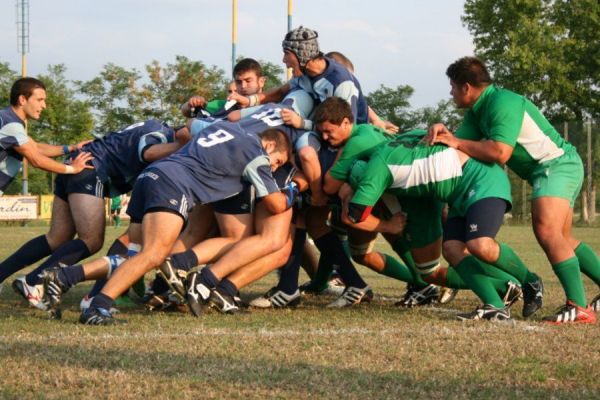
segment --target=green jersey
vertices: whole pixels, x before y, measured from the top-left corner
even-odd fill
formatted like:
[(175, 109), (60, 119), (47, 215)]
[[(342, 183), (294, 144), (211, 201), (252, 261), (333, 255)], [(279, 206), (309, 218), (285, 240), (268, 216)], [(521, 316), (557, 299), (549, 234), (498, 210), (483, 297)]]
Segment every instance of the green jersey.
[(482, 93), (471, 109), (467, 112), (461, 125), (456, 132), (456, 136), (463, 139), (474, 140), (488, 139), (503, 143), (513, 147), (513, 153), (507, 164), (513, 171), (523, 179), (530, 180), (531, 176), (539, 164), (555, 159), (572, 150), (573, 146), (564, 140), (534, 104), (522, 96), (508, 90), (499, 88), (494, 85), (489, 85)]
[(349, 138), (342, 148), (341, 153), (339, 157), (329, 171), (330, 175), (334, 178), (341, 181), (345, 181), (348, 177), (353, 164), (357, 160), (367, 160), (373, 152), (381, 145), (389, 141), (393, 136), (378, 128), (372, 125), (366, 124), (354, 124)]

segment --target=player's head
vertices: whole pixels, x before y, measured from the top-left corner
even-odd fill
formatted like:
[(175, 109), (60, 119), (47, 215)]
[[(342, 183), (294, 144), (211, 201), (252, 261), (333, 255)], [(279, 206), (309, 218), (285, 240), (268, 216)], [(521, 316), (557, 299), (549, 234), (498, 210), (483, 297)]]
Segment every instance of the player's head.
[(317, 130), (321, 135), (324, 140), (328, 142), (331, 146), (336, 147), (342, 146), (348, 139), (351, 133), (353, 126), (353, 115), (350, 105), (343, 99), (336, 97), (329, 97), (318, 106), (315, 110), (313, 119)]
[(22, 111), (27, 118), (35, 119), (39, 119), (42, 110), (46, 108), (46, 89), (44, 84), (40, 80), (29, 77), (17, 79), (12, 86), (10, 94), (10, 102), (13, 107)]
[(354, 74), (354, 66), (352, 62), (343, 54), (339, 52), (335, 51), (331, 51), (331, 52), (326, 53), (325, 56), (331, 58), (338, 63), (344, 66), (353, 74)]
[(274, 171), (290, 160), (291, 146), (288, 136), (283, 132), (274, 128), (270, 128), (258, 134), (261, 140), (262, 145), (269, 157), (272, 171)]
[(284, 52), (284, 56), (283, 61), (288, 68), (293, 68), (296, 72), (299, 68), (300, 72), (305, 68), (307, 63), (313, 59), (321, 57), (323, 56), (319, 49), (318, 39), (318, 33), (308, 28), (301, 26), (288, 32), (285, 37), (282, 43), (282, 47)]
[(227, 94), (230, 95), (236, 93), (237, 93), (237, 86), (235, 81), (230, 81), (227, 86)]
[(312, 97), (304, 90), (299, 89), (290, 92), (285, 96), (282, 102), (283, 104), (290, 105), (296, 113), (300, 115), (303, 119), (308, 119), (312, 113), (314, 106), (314, 101)]
[(481, 93), (492, 81), (490, 76), (484, 63), (475, 57), (463, 57), (453, 63), (447, 68), (446, 73), (450, 80), (451, 88), (451, 94), (456, 105), (461, 108), (467, 108), (473, 105)]
[(249, 58), (244, 58), (235, 65), (233, 71), (234, 80), (237, 88), (237, 92), (245, 96), (256, 94), (262, 92), (266, 79), (263, 75), (262, 67), (256, 60)]

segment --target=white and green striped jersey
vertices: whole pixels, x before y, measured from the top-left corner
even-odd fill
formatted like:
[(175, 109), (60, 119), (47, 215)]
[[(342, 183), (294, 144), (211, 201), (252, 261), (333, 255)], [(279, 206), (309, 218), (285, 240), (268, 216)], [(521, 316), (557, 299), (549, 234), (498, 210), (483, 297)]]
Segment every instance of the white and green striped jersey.
[(522, 178), (529, 180), (533, 172), (540, 164), (557, 158), (574, 148), (571, 144), (564, 140), (534, 104), (522, 96), (508, 90), (499, 88), (494, 85), (490, 85), (482, 93), (471, 109), (467, 112), (461, 125), (456, 132), (456, 136), (463, 139), (474, 140), (488, 139), (507, 144), (513, 148), (513, 153), (506, 165)]

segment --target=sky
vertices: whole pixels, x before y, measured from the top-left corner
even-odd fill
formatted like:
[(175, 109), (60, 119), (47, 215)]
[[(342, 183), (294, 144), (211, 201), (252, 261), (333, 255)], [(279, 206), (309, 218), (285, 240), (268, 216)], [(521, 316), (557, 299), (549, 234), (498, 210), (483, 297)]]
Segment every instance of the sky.
[[(142, 71), (145, 65), (156, 59), (164, 64), (173, 62), (177, 54), (223, 68), (227, 74), (231, 74), (231, 28), (232, 0), (29, 0), (30, 50), (27, 56), (27, 73), (34, 76), (45, 72), (48, 65), (65, 64), (67, 78), (73, 80), (88, 80), (98, 75), (104, 65), (110, 62), (120, 66)], [(317, 31), (322, 51), (340, 51), (353, 61), (356, 75), (365, 93), (375, 90), (382, 84), (389, 87), (409, 84), (415, 91), (410, 101), (413, 108), (430, 106), (449, 98), (449, 85), (445, 73), (446, 67), (458, 58), (473, 53), (472, 37), (460, 21), (465, 0), (293, 0), (293, 27), (303, 25)], [(287, 30), (287, 0), (238, 0), (238, 29), (237, 54), (282, 65), (281, 42)], [(21, 72), (21, 57), (17, 45), (16, 0), (1, 0), (0, 37), (0, 62), (7, 62), (14, 71)]]

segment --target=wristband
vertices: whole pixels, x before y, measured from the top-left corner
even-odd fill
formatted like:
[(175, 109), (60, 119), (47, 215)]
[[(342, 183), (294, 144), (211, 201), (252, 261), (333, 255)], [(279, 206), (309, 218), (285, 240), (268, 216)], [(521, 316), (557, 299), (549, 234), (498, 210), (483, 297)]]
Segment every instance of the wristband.
[(66, 174), (74, 174), (75, 172), (75, 168), (73, 166), (69, 165), (65, 165), (66, 168), (65, 173)]
[(248, 95), (249, 102), (249, 106), (251, 107), (255, 106), (259, 104), (258, 97), (257, 95), (250, 95), (249, 97)]
[(63, 150), (63, 154), (65, 154), (65, 155), (69, 153), (70, 153), (69, 148), (69, 146), (68, 145), (64, 145), (62, 146)]

